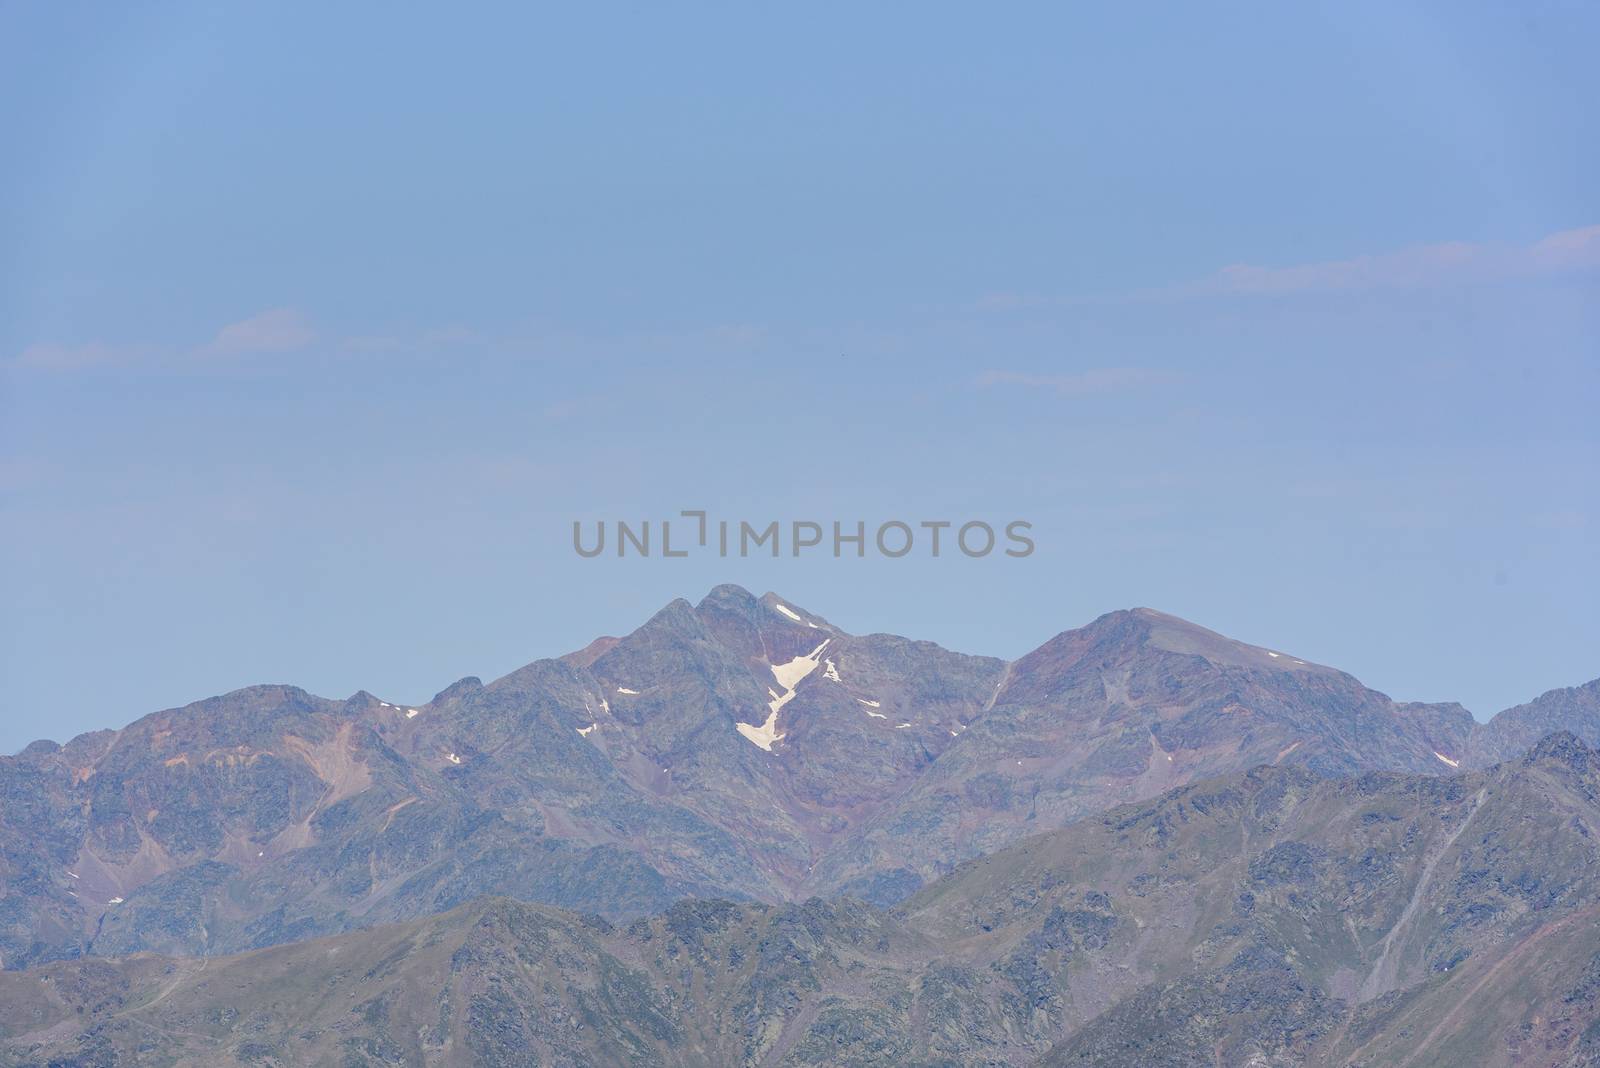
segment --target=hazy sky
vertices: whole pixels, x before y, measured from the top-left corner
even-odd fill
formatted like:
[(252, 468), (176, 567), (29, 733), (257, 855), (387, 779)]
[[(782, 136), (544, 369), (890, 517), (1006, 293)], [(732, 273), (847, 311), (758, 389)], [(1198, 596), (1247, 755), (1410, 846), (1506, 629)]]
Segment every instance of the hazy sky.
[[(1600, 5), (1386, 3), (1310, 5), (798, 5), (781, 14), (733, 5), (400, 10), (394, 5), (4, 5), (0, 14), (0, 694), (0, 752), (261, 681), (419, 702), (466, 673), (489, 677), (633, 627), (676, 595), (696, 599), (721, 580), (777, 591), (851, 631), (887, 630), (1010, 658), (1114, 608), (1145, 604), (1348, 671), (1399, 699), (1460, 700), (1480, 715), (1600, 675), (1600, 67)], [(746, 520), (1029, 519), (1039, 548), (1030, 559), (579, 560), (569, 546), (574, 518), (657, 519), (691, 507)]]

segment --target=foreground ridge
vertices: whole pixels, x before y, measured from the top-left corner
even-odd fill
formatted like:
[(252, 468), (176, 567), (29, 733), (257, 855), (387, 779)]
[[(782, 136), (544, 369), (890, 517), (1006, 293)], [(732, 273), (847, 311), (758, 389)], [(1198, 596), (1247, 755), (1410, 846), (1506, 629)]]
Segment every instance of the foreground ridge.
[(1600, 884), (1590, 828), (1600, 822), (1600, 755), (1570, 734), (1554, 734), (1521, 759), (1452, 777), (1379, 772), (1335, 781), (1300, 767), (1267, 767), (1193, 783), (968, 862), (891, 911), (844, 898), (778, 905), (694, 899), (628, 923), (490, 896), (409, 922), (202, 961), (151, 956), (62, 962), (0, 975), (0, 1064), (516, 1064), (1057, 1065), (1149, 1066), (1197, 1064), (1542, 1065), (1590, 1063), (1600, 1010)]

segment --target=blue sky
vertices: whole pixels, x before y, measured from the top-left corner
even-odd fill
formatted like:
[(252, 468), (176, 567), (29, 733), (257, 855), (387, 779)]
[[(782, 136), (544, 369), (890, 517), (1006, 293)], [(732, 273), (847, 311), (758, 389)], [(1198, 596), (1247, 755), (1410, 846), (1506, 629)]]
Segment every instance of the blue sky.
[[(0, 14), (0, 364), (0, 752), (263, 680), (418, 702), (465, 673), (487, 677), (634, 626), (667, 601), (727, 580), (783, 595), (853, 631), (888, 630), (1007, 658), (1117, 607), (1145, 604), (1348, 671), (1399, 699), (1460, 700), (1480, 715), (1600, 674), (1600, 430), (1600, 78), (1590, 61), (1600, 10), (1585, 4), (1010, 6), (809, 5), (782, 13), (729, 6), (421, 9), (388, 5), (5, 5)], [(1039, 548), (1028, 560), (578, 560), (569, 547), (574, 518), (656, 518), (698, 506), (735, 519), (1029, 519)]]

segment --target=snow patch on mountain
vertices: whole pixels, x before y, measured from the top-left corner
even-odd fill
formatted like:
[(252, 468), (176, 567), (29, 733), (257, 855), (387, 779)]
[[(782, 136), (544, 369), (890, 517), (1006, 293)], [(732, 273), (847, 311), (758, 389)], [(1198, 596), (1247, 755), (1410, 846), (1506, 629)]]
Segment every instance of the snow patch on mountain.
[(777, 723), (779, 712), (796, 694), (799, 682), (817, 668), (823, 651), (832, 640), (827, 638), (809, 654), (797, 657), (783, 665), (769, 665), (775, 679), (785, 692), (781, 694), (769, 687), (769, 717), (759, 726), (736, 722), (736, 728), (745, 738), (764, 750), (770, 751), (773, 745), (786, 736), (777, 732)]
[(806, 656), (797, 656), (786, 664), (778, 665), (771, 665), (770, 669), (780, 685), (791, 692), (802, 679), (811, 673), (819, 664), (822, 652), (830, 643), (832, 639), (826, 639)]

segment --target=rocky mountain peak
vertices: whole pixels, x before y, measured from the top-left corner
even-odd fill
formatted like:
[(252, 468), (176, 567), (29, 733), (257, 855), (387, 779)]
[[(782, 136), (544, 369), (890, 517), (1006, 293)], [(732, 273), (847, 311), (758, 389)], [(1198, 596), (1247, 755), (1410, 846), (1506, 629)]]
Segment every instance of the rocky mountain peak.
[(438, 705), (458, 699), (483, 687), (482, 680), (475, 676), (467, 676), (458, 680), (435, 695), (430, 704)]
[(712, 610), (753, 617), (762, 608), (760, 599), (743, 587), (732, 583), (726, 583), (715, 586), (704, 596), (696, 607), (698, 611)]
[(1561, 730), (1545, 736), (1522, 757), (1521, 763), (1526, 766), (1554, 765), (1580, 772), (1587, 771), (1596, 764), (1597, 752), (1571, 731)]

